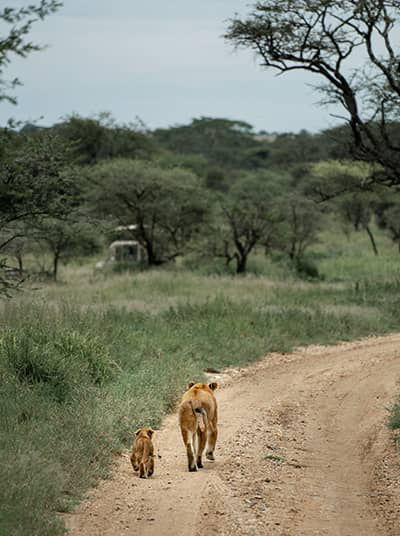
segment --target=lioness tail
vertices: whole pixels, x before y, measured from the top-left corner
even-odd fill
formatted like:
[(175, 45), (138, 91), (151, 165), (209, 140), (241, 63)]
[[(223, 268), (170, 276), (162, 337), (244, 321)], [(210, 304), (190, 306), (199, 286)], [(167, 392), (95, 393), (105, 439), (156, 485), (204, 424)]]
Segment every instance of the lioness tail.
[[(208, 426), (208, 418), (207, 413), (199, 401), (192, 400), (192, 407), (196, 416), (197, 425), (203, 433), (205, 430)], [(197, 403), (195, 408), (193, 402), (198, 402), (198, 406)]]

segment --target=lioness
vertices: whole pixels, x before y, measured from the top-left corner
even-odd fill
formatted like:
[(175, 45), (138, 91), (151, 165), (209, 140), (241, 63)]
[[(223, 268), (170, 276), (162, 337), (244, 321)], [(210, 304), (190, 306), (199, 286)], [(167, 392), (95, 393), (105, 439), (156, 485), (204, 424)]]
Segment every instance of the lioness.
[(203, 467), (202, 460), (202, 455), (207, 442), (206, 456), (208, 460), (214, 461), (214, 451), (217, 438), (217, 403), (213, 392), (217, 387), (217, 383), (212, 383), (208, 384), (190, 382), (179, 406), (179, 423), (183, 440), (187, 451), (189, 471), (197, 471), (197, 469)]
[(150, 428), (145, 428), (135, 431), (136, 438), (133, 447), (132, 453), (130, 458), (132, 465), (134, 471), (139, 471), (140, 478), (146, 478), (151, 476), (154, 471), (154, 451), (153, 444), (151, 439), (154, 433), (154, 431)]

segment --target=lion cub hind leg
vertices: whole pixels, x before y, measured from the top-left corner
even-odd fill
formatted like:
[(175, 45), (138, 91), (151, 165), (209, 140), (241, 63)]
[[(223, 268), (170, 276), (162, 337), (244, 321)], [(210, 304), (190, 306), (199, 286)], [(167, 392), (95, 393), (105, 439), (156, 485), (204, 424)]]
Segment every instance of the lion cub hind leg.
[(139, 477), (142, 478), (147, 478), (147, 474), (146, 465), (143, 460), (140, 462), (139, 471)]
[(155, 457), (151, 456), (148, 462), (147, 467), (147, 476), (150, 477), (154, 472), (154, 458)]
[(132, 452), (130, 459), (132, 466), (134, 472), (137, 472), (139, 469), (139, 465), (137, 459), (136, 453), (134, 452)]

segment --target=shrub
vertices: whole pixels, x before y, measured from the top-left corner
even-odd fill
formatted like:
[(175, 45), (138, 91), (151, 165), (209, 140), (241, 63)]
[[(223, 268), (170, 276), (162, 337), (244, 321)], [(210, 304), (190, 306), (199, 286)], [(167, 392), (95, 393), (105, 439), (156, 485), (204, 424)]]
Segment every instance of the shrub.
[(398, 402), (394, 404), (390, 411), (389, 424), (390, 429), (395, 430), (400, 429), (400, 399)]
[(303, 257), (295, 260), (295, 269), (298, 275), (303, 278), (310, 280), (317, 280), (323, 279), (320, 274), (317, 266), (315, 262), (309, 258)]

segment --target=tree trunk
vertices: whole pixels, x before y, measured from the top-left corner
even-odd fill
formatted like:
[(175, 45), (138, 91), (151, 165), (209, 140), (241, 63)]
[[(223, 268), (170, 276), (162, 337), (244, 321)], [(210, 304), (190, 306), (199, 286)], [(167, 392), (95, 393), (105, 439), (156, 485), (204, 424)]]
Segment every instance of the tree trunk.
[(247, 255), (236, 256), (237, 266), (236, 273), (239, 274), (244, 274), (246, 271), (247, 259)]
[(22, 255), (18, 254), (17, 254), (16, 258), (17, 258), (18, 265), (18, 269), (20, 277), (22, 278), (23, 274), (23, 262)]
[(147, 255), (147, 262), (148, 266), (156, 266), (160, 264), (155, 256), (152, 243), (146, 240), (145, 247)]
[(295, 259), (296, 255), (296, 251), (295, 242), (293, 241), (291, 245), (291, 247), (289, 251), (289, 257), (291, 260), (292, 261)]
[(367, 226), (366, 224), (365, 229), (370, 239), (374, 253), (377, 257), (378, 255), (378, 251), (375, 240), (373, 234), (370, 229), (368, 225)]
[(53, 279), (55, 283), (57, 280), (58, 271), (59, 257), (60, 256), (58, 252), (57, 251), (54, 255), (53, 262)]

